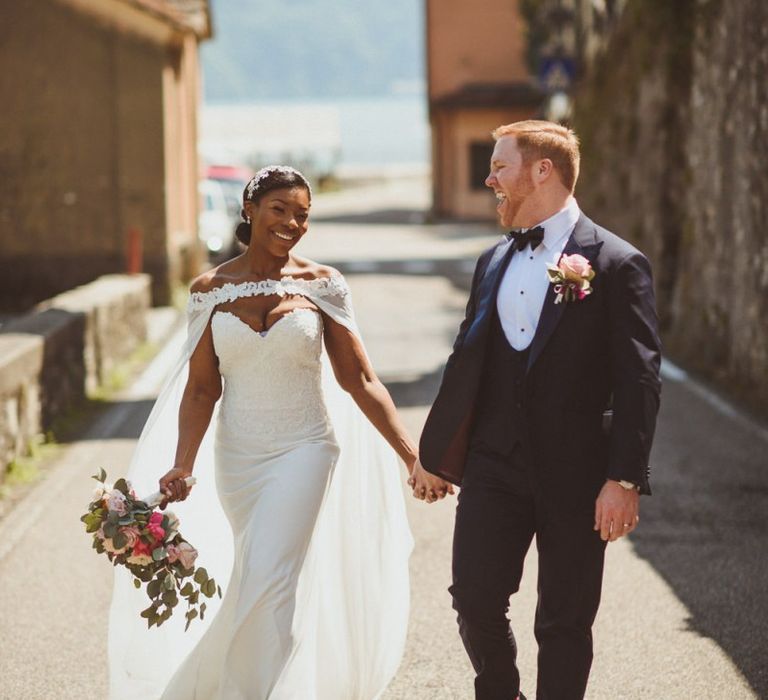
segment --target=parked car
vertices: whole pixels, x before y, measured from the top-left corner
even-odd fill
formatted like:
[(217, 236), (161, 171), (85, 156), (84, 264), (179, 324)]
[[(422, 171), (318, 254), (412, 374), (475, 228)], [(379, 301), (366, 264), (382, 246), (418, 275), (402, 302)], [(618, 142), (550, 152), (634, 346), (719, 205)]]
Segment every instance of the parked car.
[(199, 184), (199, 192), (200, 200), (198, 224), (199, 238), (205, 246), (212, 261), (219, 262), (238, 254), (240, 250), (235, 235), (236, 222), (231, 213), (223, 188), (219, 182), (209, 179), (202, 179)]
[(239, 222), (242, 205), (242, 197), (244, 188), (253, 175), (253, 171), (247, 167), (228, 165), (207, 165), (205, 173), (207, 179), (219, 183), (222, 189), (229, 212), (235, 221)]

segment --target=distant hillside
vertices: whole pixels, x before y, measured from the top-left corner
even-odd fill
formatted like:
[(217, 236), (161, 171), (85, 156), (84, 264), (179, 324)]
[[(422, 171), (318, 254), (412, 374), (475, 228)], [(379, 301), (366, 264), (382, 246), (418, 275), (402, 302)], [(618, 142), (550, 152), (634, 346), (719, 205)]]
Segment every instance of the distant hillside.
[(202, 46), (205, 101), (248, 101), (258, 99), (304, 98), (381, 95), (389, 94), (400, 85), (412, 85), (424, 79), (423, 32), (423, 0), (212, 0), (214, 38)]

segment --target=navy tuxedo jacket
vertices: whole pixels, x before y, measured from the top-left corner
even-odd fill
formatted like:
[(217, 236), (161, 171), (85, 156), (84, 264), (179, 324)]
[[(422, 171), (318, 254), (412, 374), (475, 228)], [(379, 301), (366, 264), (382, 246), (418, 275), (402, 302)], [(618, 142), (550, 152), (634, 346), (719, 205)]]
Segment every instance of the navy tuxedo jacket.
[[(567, 496), (581, 493), (593, 497), (607, 478), (640, 484), (642, 493), (650, 493), (648, 463), (660, 397), (659, 373), (661, 354), (651, 270), (646, 257), (628, 243), (581, 215), (564, 249), (564, 255), (580, 254), (589, 260), (595, 273), (591, 294), (584, 299), (556, 304), (553, 284), (548, 289), (530, 352), (523, 388), (523, 409), (532, 476), (536, 486)], [(512, 242), (504, 240), (483, 254), (477, 263), (465, 316), (444, 371), (440, 390), (429, 414), (420, 442), (420, 457), (425, 469), (455, 484), (461, 484), (489, 331), (500, 282), (514, 252)]]

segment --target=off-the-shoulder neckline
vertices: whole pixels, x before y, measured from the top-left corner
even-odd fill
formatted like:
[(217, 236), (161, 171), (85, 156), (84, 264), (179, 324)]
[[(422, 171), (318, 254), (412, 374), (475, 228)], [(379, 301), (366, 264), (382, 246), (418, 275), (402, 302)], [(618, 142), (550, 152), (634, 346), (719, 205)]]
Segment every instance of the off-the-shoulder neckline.
[(219, 291), (226, 287), (236, 287), (242, 285), (265, 285), (268, 283), (273, 283), (278, 284), (287, 281), (294, 283), (295, 282), (305, 283), (338, 281), (343, 283), (343, 276), (339, 273), (323, 277), (318, 277), (307, 279), (290, 275), (285, 275), (280, 278), (266, 278), (259, 280), (243, 280), (239, 282), (224, 282), (218, 286), (209, 289), (204, 291), (194, 291), (190, 292), (191, 295), (200, 294), (206, 294)]
[(269, 278), (262, 280), (246, 280), (239, 282), (228, 282), (207, 291), (195, 291), (190, 293), (188, 305), (189, 310), (198, 308), (202, 305), (207, 306), (212, 302), (219, 303), (226, 301), (231, 301), (241, 296), (249, 296), (270, 293), (280, 294), (282, 287), (283, 293), (291, 293), (291, 287), (300, 290), (311, 290), (319, 296), (334, 295), (345, 296), (348, 290), (345, 280), (341, 274), (335, 274), (330, 276), (305, 279), (286, 275), (279, 279)]

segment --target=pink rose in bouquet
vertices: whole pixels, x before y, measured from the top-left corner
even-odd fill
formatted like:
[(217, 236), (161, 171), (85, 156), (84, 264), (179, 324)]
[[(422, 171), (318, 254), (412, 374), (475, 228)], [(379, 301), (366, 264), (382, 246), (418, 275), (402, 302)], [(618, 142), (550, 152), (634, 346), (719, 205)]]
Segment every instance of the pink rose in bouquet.
[(193, 567), (198, 555), (197, 550), (187, 542), (183, 542), (178, 545), (178, 560), (185, 569), (189, 569)]
[(155, 511), (150, 518), (147, 527), (149, 534), (154, 538), (156, 542), (162, 542), (165, 536), (165, 531), (162, 526), (163, 518), (163, 514)]
[(162, 498), (158, 493), (144, 500), (139, 499), (126, 480), (120, 478), (113, 486), (105, 484), (106, 472), (102, 469), (94, 478), (99, 484), (94, 492), (87, 512), (80, 518), (86, 527), (86, 532), (92, 534), (92, 547), (100, 554), (105, 554), (113, 565), (125, 567), (134, 577), (134, 585), (138, 588), (144, 586), (152, 604), (140, 613), (147, 621), (149, 627), (159, 626), (170, 617), (181, 597), (187, 601), (187, 628), (195, 617), (203, 618), (207, 604), (200, 600), (200, 593), (209, 598), (217, 594), (221, 597), (221, 589), (203, 567), (194, 567), (199, 552), (179, 533), (180, 522), (176, 515), (154, 510)]
[(137, 527), (133, 526), (122, 527), (119, 531), (127, 538), (126, 547), (132, 549), (135, 545), (139, 539), (140, 531)]
[(129, 563), (145, 566), (153, 562), (151, 547), (147, 543), (140, 539), (138, 539), (133, 546), (131, 555), (125, 560)]

